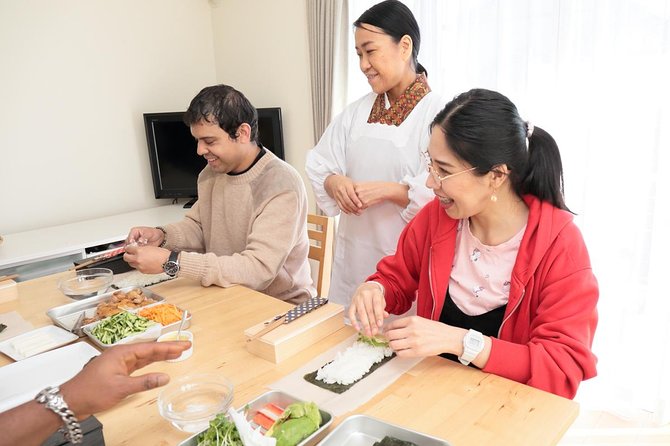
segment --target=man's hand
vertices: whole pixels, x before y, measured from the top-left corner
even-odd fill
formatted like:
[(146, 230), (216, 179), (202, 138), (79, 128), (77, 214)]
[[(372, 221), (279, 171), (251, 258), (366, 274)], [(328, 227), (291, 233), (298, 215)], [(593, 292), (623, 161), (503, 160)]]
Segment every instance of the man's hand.
[(164, 235), (162, 230), (152, 227), (133, 227), (130, 231), (125, 241), (126, 245), (131, 245), (135, 244), (140, 246), (147, 245), (158, 247), (163, 241)]
[(133, 394), (165, 385), (169, 382), (169, 375), (162, 373), (151, 373), (135, 377), (129, 376), (135, 371), (153, 362), (177, 358), (182, 352), (190, 347), (190, 342), (185, 341), (177, 342), (153, 342), (114, 346), (93, 359), (73, 378), (60, 386), (64, 398), (70, 408), (79, 420), (83, 420), (90, 415), (113, 407), (126, 397)]
[(158, 274), (163, 272), (163, 264), (169, 259), (170, 251), (167, 249), (154, 246), (148, 246), (126, 245), (123, 258), (129, 265), (143, 273), (148, 274)]

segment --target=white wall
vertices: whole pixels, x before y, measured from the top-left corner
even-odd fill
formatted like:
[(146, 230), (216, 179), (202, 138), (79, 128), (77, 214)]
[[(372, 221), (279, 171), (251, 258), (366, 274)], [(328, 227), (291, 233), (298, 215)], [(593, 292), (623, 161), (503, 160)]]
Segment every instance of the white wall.
[(203, 87), (216, 82), (210, 5), (207, 0), (0, 0), (0, 234), (4, 234), (109, 215), (158, 205), (165, 201), (154, 200), (142, 116), (143, 112), (185, 110), (191, 98)]
[(278, 106), (282, 108), (285, 151), (286, 161), (295, 167), (303, 176), (310, 199), (310, 209), (315, 209), (311, 189), (304, 170), (306, 152), (314, 146), (313, 129), (306, 2), (302, 0), (212, 0), (212, 27), (214, 31), (214, 47), (218, 82), (228, 84), (243, 92), (255, 107)]

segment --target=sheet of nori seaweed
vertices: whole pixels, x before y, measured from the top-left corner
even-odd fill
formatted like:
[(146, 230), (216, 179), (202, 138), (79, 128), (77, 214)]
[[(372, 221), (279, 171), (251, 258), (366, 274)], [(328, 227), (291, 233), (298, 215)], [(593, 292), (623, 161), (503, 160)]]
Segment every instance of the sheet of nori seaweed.
[(374, 364), (367, 373), (358, 380), (350, 384), (345, 385), (336, 383), (330, 384), (324, 382), (316, 379), (317, 372), (318, 370), (305, 375), (304, 378), (307, 381), (317, 386), (338, 394), (340, 394), (348, 390), (352, 386), (367, 376), (381, 366), (396, 356), (395, 353), (390, 356), (386, 357), (379, 362)]
[(395, 438), (396, 437), (385, 436), (380, 442), (376, 442), (372, 445), (375, 446), (417, 446), (414, 442), (405, 441)]

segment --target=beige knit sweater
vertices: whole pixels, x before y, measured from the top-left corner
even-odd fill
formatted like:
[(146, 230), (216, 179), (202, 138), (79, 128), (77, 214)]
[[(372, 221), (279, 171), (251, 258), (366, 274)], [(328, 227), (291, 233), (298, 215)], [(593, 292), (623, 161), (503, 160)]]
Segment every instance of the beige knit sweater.
[(219, 174), (206, 167), (200, 174), (198, 180), (198, 199), (183, 221), (166, 226), (166, 248), (181, 250), (179, 276), (199, 280), (204, 287), (214, 284), (224, 287), (243, 285), (280, 299), (299, 303), (317, 294), (312, 282), (308, 260), (309, 242), (307, 232), (307, 198), (304, 183), (295, 169), (266, 150), (265, 155), (248, 171), (240, 175)]

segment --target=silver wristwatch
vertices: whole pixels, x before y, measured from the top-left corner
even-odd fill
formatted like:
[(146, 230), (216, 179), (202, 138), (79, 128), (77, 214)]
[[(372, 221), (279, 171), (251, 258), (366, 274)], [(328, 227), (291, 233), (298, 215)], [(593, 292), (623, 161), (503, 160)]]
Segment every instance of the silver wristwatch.
[(483, 334), (475, 330), (471, 329), (466, 333), (463, 339), (463, 354), (458, 358), (461, 363), (468, 366), (470, 362), (476, 358), (479, 353), (483, 350), (485, 344)]
[(56, 413), (63, 421), (64, 426), (59, 431), (64, 434), (65, 439), (74, 444), (81, 443), (83, 438), (81, 427), (74, 414), (69, 408), (62, 395), (58, 386), (53, 387), (49, 386), (38, 393), (34, 399), (39, 403)]
[(168, 259), (162, 266), (164, 271), (168, 276), (172, 277), (176, 276), (180, 269), (179, 260), (179, 256), (180, 252), (175, 250), (171, 252)]

